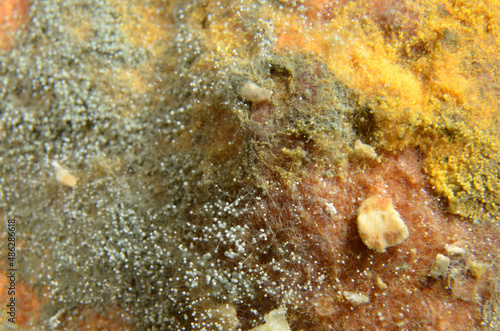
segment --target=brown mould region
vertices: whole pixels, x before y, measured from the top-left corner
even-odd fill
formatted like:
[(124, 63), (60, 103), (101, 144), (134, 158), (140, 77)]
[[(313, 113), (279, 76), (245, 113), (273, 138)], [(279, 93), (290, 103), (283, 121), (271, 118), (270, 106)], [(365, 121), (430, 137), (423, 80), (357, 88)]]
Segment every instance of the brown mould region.
[[(489, 248), (500, 244), (498, 229), (491, 225), (473, 226), (446, 212), (442, 204), (434, 194), (423, 171), (422, 156), (417, 150), (409, 148), (397, 153), (383, 153), (380, 162), (370, 161), (361, 165), (354, 159), (344, 164), (338, 175), (331, 176), (328, 168), (310, 169), (292, 194), (288, 189), (274, 188), (264, 200), (266, 213), (276, 216), (272, 219), (267, 218), (277, 240), (290, 241), (314, 256), (318, 267), (326, 272), (326, 276), (314, 280), (326, 286), (310, 294), (311, 300), (298, 310), (307, 315), (293, 318), (294, 313), (289, 311), (289, 317), (294, 323), (294, 329), (307, 329), (308, 321), (322, 326), (325, 330), (329, 328), (351, 330), (365, 328), (370, 330), (403, 328), (407, 329), (446, 330), (452, 327), (467, 330), (477, 328), (490, 301), (495, 301), (495, 273), (498, 268)], [(387, 248), (387, 253), (378, 253), (367, 248), (361, 241), (356, 224), (357, 210), (363, 200), (374, 194), (390, 197), (409, 230), (409, 237), (398, 246)], [(446, 273), (436, 279), (429, 276), (429, 271), (439, 253), (450, 256), (451, 263)], [(369, 298), (368, 302), (354, 306), (341, 295), (344, 291), (363, 294)], [(470, 270), (473, 261), (480, 261), (491, 267), (480, 277), (474, 277)], [(464, 249), (463, 253), (456, 255), (446, 250), (447, 246), (455, 244)]]

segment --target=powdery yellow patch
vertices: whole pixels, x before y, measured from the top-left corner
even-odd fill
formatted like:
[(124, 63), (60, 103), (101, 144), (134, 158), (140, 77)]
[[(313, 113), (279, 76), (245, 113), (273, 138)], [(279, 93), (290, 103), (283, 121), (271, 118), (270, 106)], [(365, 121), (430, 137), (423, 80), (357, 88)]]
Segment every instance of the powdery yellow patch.
[(340, 72), (339, 76), (345, 76), (356, 90), (363, 92), (364, 96), (370, 98), (374, 97), (388, 99), (393, 106), (385, 111), (392, 116), (399, 116), (410, 111), (420, 113), (425, 109), (424, 106), (426, 99), (420, 80), (411, 72), (400, 65), (390, 52), (373, 44), (366, 44), (361, 40), (351, 40), (345, 50), (346, 51), (339, 55), (331, 56), (328, 64), (331, 69), (335, 71)]
[[(288, 16), (282, 19), (278, 19), (276, 25), (276, 32), (277, 40), (275, 48), (277, 52), (286, 51), (295, 51), (312, 53), (324, 58), (327, 58), (331, 51), (332, 47), (332, 43), (335, 39), (335, 34), (332, 34), (331, 28), (329, 24), (319, 24), (315, 26), (307, 28), (301, 23), (297, 14), (294, 15), (290, 14)], [(289, 16), (295, 16), (293, 20), (290, 20)]]
[(295, 9), (285, 15), (277, 15), (275, 22), (278, 41), (276, 45), (277, 51), (289, 50), (314, 53), (325, 61), (328, 67), (359, 94), (361, 102), (369, 105), (374, 114), (377, 127), (374, 137), (382, 149), (391, 150), (403, 148), (409, 145), (417, 146), (424, 154), (426, 170), (437, 192), (449, 199), (451, 211), (464, 216), (486, 219), (500, 220), (500, 204), (498, 178), (498, 162), (500, 150), (496, 141), (500, 131), (498, 90), (500, 85), (497, 74), (500, 70), (500, 31), (496, 22), (500, 21), (500, 2), (496, 0), (479, 1), (455, 1), (427, 0), (420, 2), (377, 1), (339, 1), (328, 5), (319, 0), (301, 3), (282, 1), (283, 6)]

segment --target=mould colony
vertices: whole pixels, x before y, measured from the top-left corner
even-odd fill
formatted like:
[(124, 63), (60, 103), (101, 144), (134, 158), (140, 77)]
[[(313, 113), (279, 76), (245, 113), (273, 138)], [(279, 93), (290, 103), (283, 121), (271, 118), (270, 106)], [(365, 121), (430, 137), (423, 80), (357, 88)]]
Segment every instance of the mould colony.
[[(312, 52), (277, 52), (276, 26), (297, 15), (306, 23), (308, 8), (283, 1), (177, 1), (120, 4), (102, 0), (32, 1), (32, 18), (13, 49), (0, 55), (0, 188), (0, 212), (16, 217), (22, 225), (20, 275), (43, 298), (42, 316), (32, 324), (49, 329), (92, 329), (97, 323), (120, 329), (180, 330), (249, 330), (352, 329), (375, 326), (380, 329), (409, 328), (458, 322), (468, 327), (498, 326), (497, 255), (489, 249), (498, 246), (498, 228), (472, 227), (456, 219), (445, 217), (422, 172), (421, 155), (412, 147), (393, 154), (385, 152), (375, 137), (376, 120), (358, 95)], [(137, 35), (129, 27), (141, 29)]]

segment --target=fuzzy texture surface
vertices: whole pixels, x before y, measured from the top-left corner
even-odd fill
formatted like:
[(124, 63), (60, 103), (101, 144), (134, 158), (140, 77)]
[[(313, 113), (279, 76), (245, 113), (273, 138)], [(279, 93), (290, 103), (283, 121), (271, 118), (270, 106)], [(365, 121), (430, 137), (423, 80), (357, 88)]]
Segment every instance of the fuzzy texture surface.
[[(390, 1), (197, 1), (33, 0), (29, 7), (29, 19), (16, 20), (18, 34), (0, 54), (0, 214), (18, 221), (19, 300), (23, 307), (18, 316), (21, 327), (77, 329), (249, 330), (275, 323), (292, 330), (350, 330), (362, 328), (450, 330), (499, 329), (500, 275), (498, 104), (496, 79), (500, 13), (496, 2), (434, 1), (410, 2)], [(357, 209), (372, 195), (389, 198), (411, 234), (405, 240), (381, 253), (369, 249), (358, 234)], [(8, 300), (4, 285), (0, 287), (0, 300)]]

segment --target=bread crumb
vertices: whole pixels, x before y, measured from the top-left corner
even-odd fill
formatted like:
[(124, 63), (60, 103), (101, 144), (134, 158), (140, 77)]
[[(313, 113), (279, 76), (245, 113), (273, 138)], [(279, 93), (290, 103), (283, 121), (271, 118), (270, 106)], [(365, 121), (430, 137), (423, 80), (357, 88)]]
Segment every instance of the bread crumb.
[(52, 164), (54, 168), (55, 172), (55, 177), (57, 181), (64, 185), (71, 187), (75, 187), (77, 184), (77, 178), (72, 174), (67, 169), (60, 165), (57, 161), (53, 161)]
[(358, 211), (358, 217), (357, 221), (359, 234), (361, 238), (367, 247), (378, 252), (385, 252), (387, 247), (397, 245), (406, 239), (409, 235), (408, 229), (398, 213), (393, 206), (390, 198), (378, 196), (372, 196), (365, 200), (360, 207)]
[(344, 290), (343, 295), (352, 305), (357, 306), (361, 304), (366, 303), (369, 301), (369, 297), (365, 295), (361, 294), (353, 293), (351, 292), (345, 291)]
[(272, 96), (273, 92), (267, 89), (261, 87), (250, 81), (246, 81), (240, 88), (240, 95), (244, 100), (253, 102), (254, 103), (259, 103), (263, 101), (270, 100), (271, 96)]
[(364, 158), (369, 159), (376, 159), (378, 155), (377, 154), (374, 149), (374, 148), (367, 144), (362, 143), (359, 139), (355, 141), (354, 149), (354, 153), (357, 158), (362, 159)]

